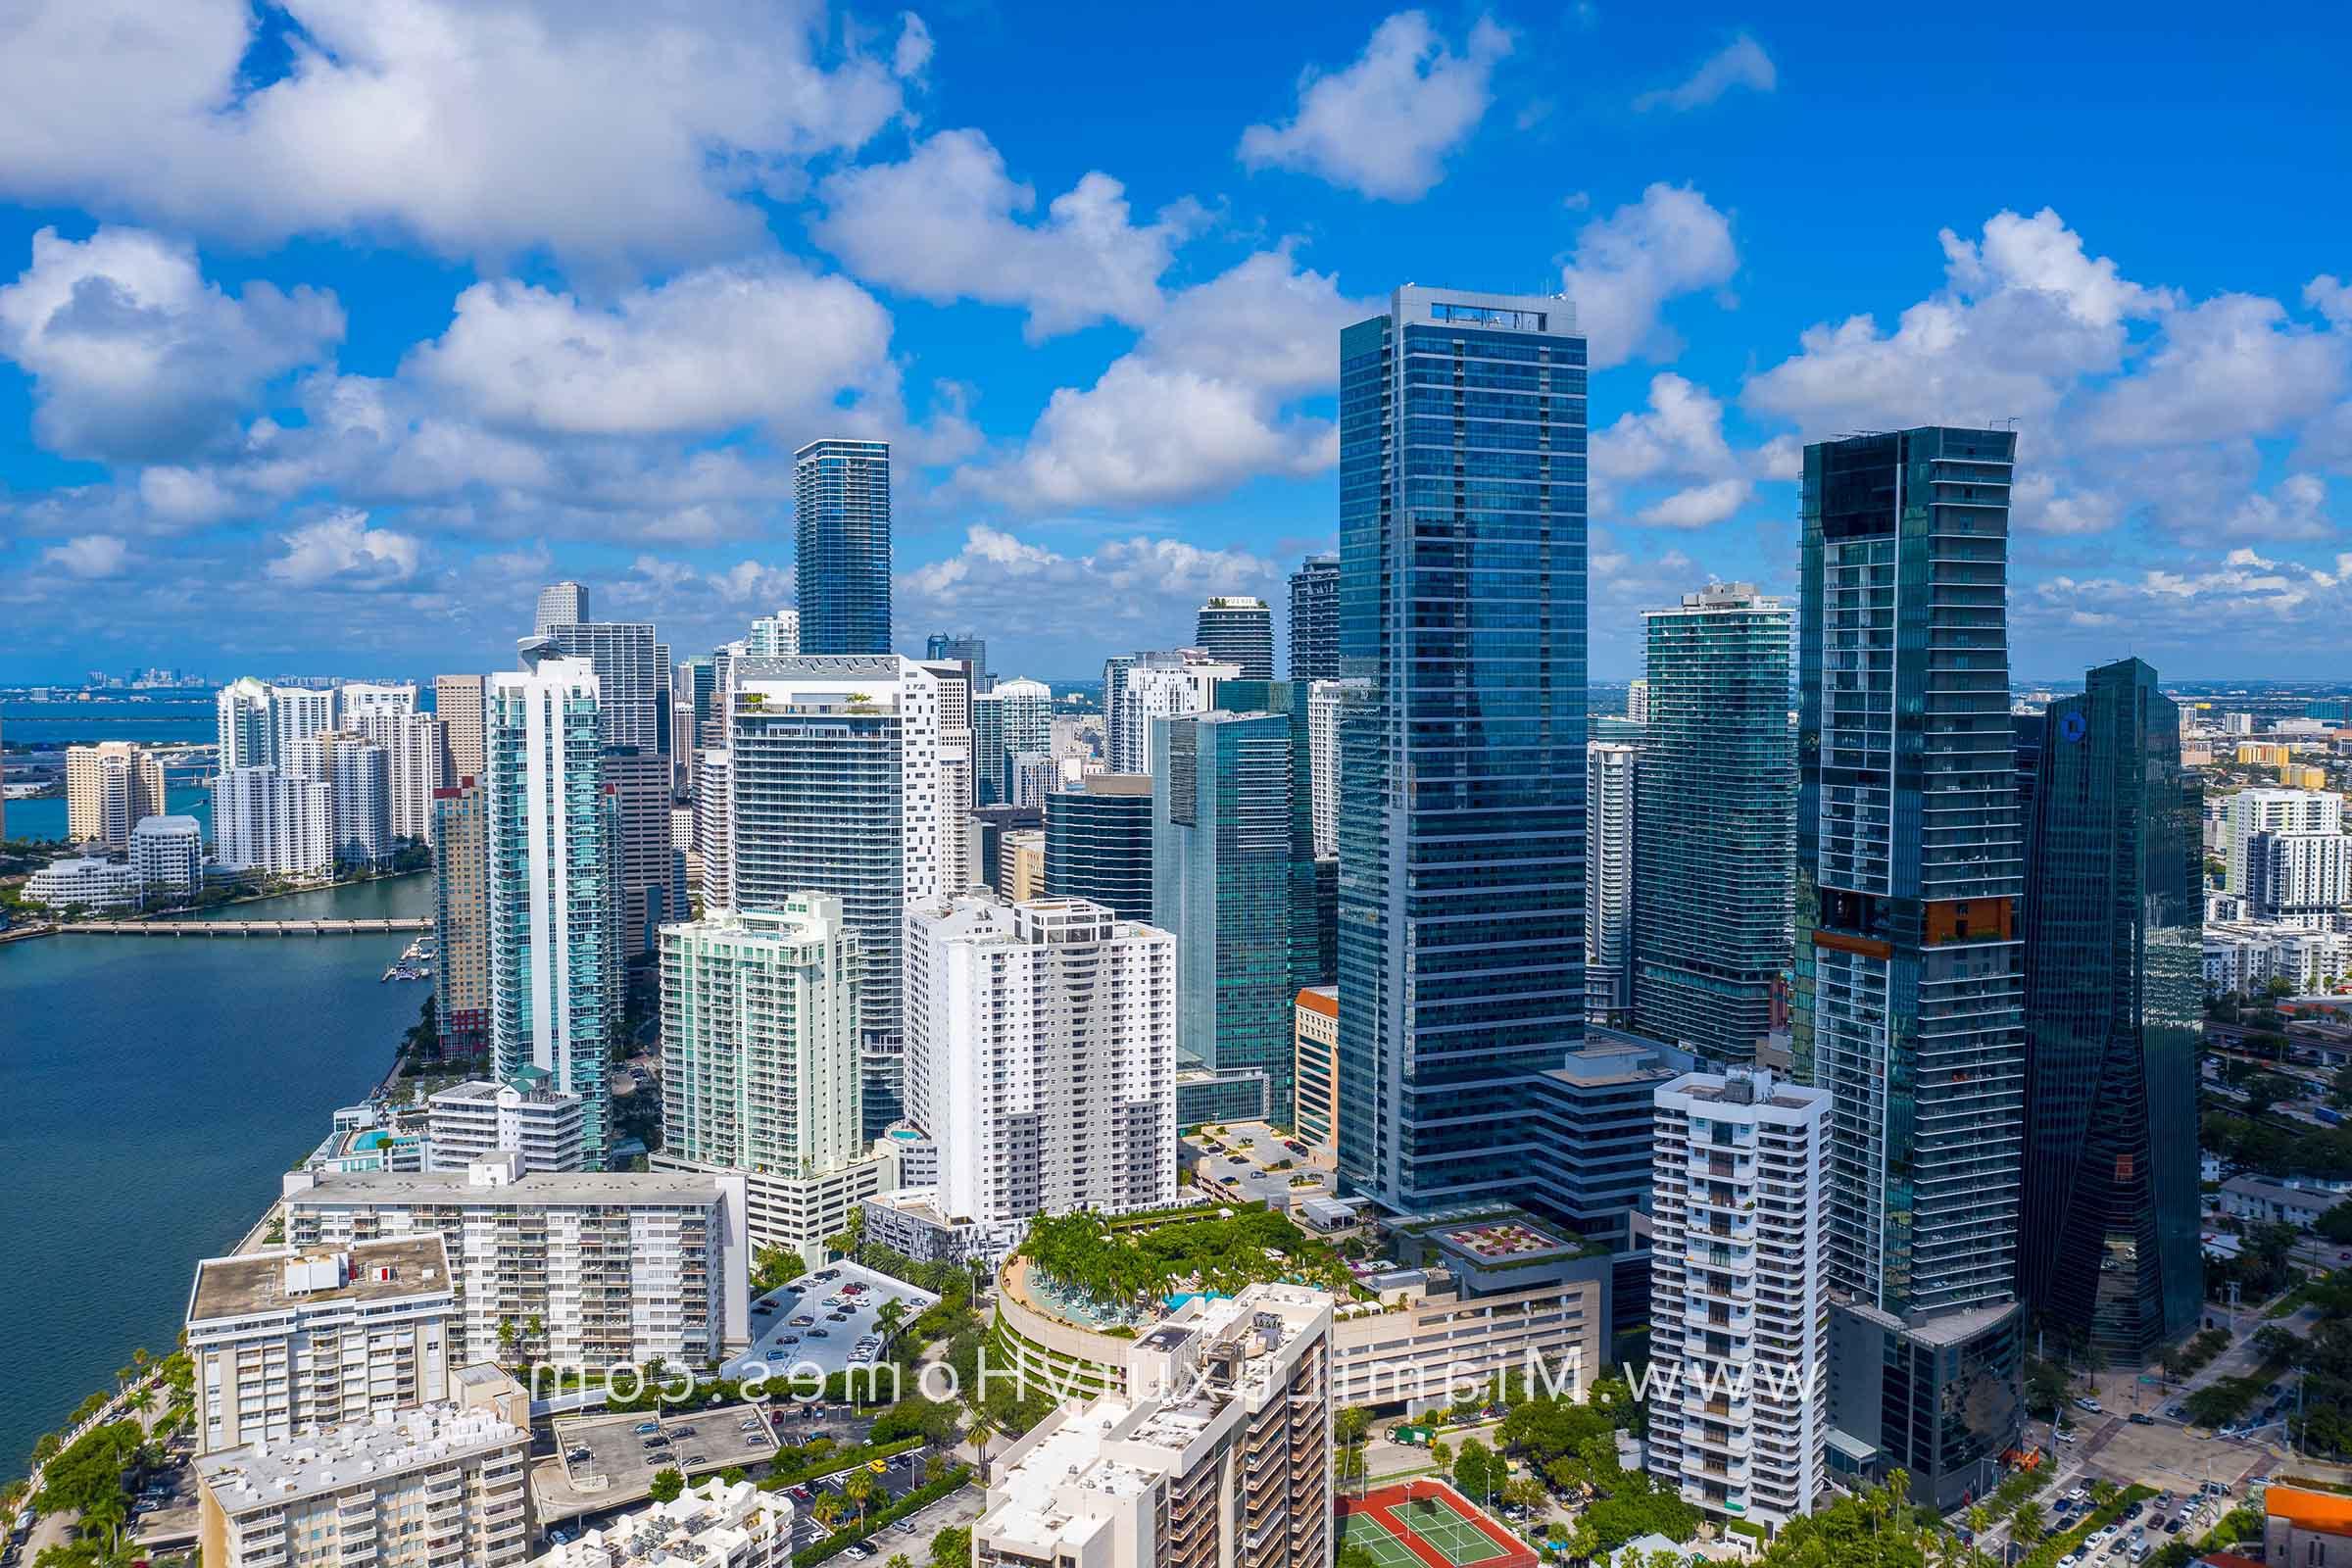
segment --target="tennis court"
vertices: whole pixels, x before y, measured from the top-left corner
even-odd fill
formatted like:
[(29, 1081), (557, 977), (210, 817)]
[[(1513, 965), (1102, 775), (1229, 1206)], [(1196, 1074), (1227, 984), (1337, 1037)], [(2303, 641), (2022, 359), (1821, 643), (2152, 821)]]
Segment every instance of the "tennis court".
[(1340, 1544), (1365, 1549), (1378, 1568), (1536, 1568), (1535, 1552), (1448, 1487), (1439, 1482), (1421, 1480), (1376, 1490), (1361, 1497), (1340, 1497)]

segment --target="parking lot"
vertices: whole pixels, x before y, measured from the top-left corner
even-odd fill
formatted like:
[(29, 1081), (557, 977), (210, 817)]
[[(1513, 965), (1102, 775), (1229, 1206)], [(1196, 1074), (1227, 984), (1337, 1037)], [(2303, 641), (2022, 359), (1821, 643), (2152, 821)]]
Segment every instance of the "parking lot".
[(777, 1452), (775, 1437), (759, 1408), (737, 1404), (660, 1418), (642, 1412), (560, 1421), (555, 1428), (556, 1454), (535, 1464), (532, 1479), (542, 1519), (562, 1519), (610, 1508), (647, 1495), (655, 1473), (674, 1467), (690, 1478), (735, 1466), (749, 1468), (772, 1460)]
[(765, 1364), (772, 1378), (780, 1380), (795, 1369), (811, 1367), (828, 1377), (858, 1364), (861, 1346), (878, 1340), (877, 1317), (885, 1302), (895, 1299), (903, 1303), (902, 1327), (938, 1301), (930, 1293), (844, 1260), (754, 1300), (752, 1324), (756, 1338), (749, 1350), (726, 1365), (726, 1376), (741, 1377), (756, 1365)]
[[(813, 1511), (817, 1497), (828, 1493), (840, 1498), (842, 1483), (857, 1466), (853, 1466), (789, 1490), (795, 1507), (794, 1547), (798, 1550), (825, 1538), (832, 1531), (818, 1522)], [(872, 1546), (885, 1553), (908, 1548), (893, 1544), (918, 1536), (923, 1542), (954, 1519), (958, 1498), (977, 1504), (978, 1498), (966, 1489), (875, 1536)], [(866, 1466), (877, 1485), (865, 1507), (869, 1516), (919, 1486), (920, 1465), (926, 1451), (918, 1448), (880, 1462), (885, 1468), (878, 1473)], [(832, 1529), (855, 1522), (858, 1512), (843, 1499), (842, 1511)], [(956, 1462), (953, 1455), (934, 1455), (934, 1465), (942, 1470)], [(936, 1514), (940, 1523), (924, 1524)], [(920, 1558), (921, 1552), (909, 1550), (908, 1554)]]

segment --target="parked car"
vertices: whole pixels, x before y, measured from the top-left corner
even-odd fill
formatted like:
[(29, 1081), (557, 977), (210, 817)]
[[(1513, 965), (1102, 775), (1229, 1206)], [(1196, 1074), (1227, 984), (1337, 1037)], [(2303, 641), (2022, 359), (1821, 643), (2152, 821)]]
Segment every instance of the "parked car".
[(2077, 1407), (2091, 1413), (2099, 1413), (2103, 1410), (2101, 1404), (2094, 1398), (2086, 1396), (2079, 1396), (2073, 1401)]
[(2130, 1424), (2144, 1426), (2151, 1426), (2156, 1424), (2154, 1418), (2144, 1413), (2135, 1411), (2129, 1415), (2128, 1420)]
[(659, 1422), (653, 1421), (647, 1421), (636, 1424), (632, 1429), (634, 1433), (641, 1436), (660, 1432)]

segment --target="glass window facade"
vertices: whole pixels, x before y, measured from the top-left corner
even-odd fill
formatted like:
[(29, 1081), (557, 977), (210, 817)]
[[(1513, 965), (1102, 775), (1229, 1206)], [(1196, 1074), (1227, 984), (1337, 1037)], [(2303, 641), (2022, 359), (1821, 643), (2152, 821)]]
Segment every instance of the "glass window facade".
[[(1834, 1093), (1828, 1171), (1828, 1279), (1843, 1309), (1899, 1326), (1886, 1354), (1890, 1367), (1960, 1370), (1955, 1345), (2012, 1350), (2024, 1097), (2023, 960), (2016, 907), (2023, 889), (2005, 634), (2005, 561), (2013, 432), (1929, 427), (1809, 446), (1804, 463), (1792, 1049), (1797, 1076)], [(1933, 1423), (1907, 1418), (1877, 1433), (1886, 1462), (1909, 1471), (1920, 1495), (1943, 1501), (1966, 1487), (1975, 1449), (1929, 1444)], [(1878, 1403), (1849, 1382), (1835, 1391), (1838, 1425), (1867, 1438), (1882, 1421)], [(1941, 1409), (1962, 1396), (1940, 1384), (1905, 1394), (1905, 1410)], [(1999, 1420), (1979, 1420), (1979, 1438), (1997, 1445), (2016, 1410), (2013, 1396)]]
[(1715, 1059), (1747, 1063), (1772, 1026), (1772, 991), (1788, 965), (1791, 910), (1795, 772), (1790, 715), (1790, 609), (1739, 584), (1686, 596), (1681, 607), (1644, 614), (1648, 723), (1642, 741), (1636, 813), (1631, 1026), (1636, 1033), (1688, 1046)]
[(1097, 774), (1086, 777), (1077, 788), (1049, 792), (1044, 802), (1045, 886), (1048, 897), (1076, 897), (1109, 907), (1121, 918), (1150, 922), (1153, 919), (1152, 856), (1152, 803), (1151, 778), (1143, 775)]
[(2154, 669), (2130, 660), (2089, 671), (2083, 695), (2054, 702), (2019, 759), (2031, 802), (2026, 906), (2028, 1103), (2022, 1282), (2042, 1330), (2118, 1364), (2139, 1366), (2197, 1327), (2204, 1284), (2198, 1222), (2196, 1062), (2202, 1032), (2202, 786), (2180, 762), (2179, 709), (2157, 689)]
[(1217, 697), (1241, 710), (1173, 718), (1152, 724), (1152, 923), (1175, 934), (1178, 942), (1178, 1054), (1186, 1066), (1263, 1069), (1271, 1087), (1268, 1116), (1287, 1127), (1293, 1116), (1293, 1009), (1298, 991), (1314, 980), (1316, 929), (1304, 690), (1288, 681), (1221, 681)]
[(1547, 1119), (1532, 1113), (1552, 1069), (1582, 1041), (1586, 634), (1586, 350), (1565, 301), (1399, 288), (1387, 315), (1346, 327), (1341, 338), (1341, 672), (1371, 679), (1370, 700), (1343, 716), (1338, 955), (1342, 1076), (1341, 1167), (1350, 1186), (1400, 1211), (1541, 1194), (1552, 1160)]
[(891, 651), (891, 454), (888, 442), (829, 439), (812, 443), (796, 452), (795, 487), (800, 653), (820, 655), (876, 655)]

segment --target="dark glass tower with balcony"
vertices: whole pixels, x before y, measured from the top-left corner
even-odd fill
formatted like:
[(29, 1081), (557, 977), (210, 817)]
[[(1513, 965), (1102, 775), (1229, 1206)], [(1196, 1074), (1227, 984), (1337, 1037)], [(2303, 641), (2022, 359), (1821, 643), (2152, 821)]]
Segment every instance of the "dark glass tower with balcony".
[(888, 442), (826, 438), (795, 452), (798, 604), (801, 617), (799, 652), (806, 655), (879, 655), (891, 653), (891, 454)]
[(1879, 1468), (1906, 1470), (1920, 1498), (1944, 1508), (1987, 1489), (2019, 1429), (2017, 1250), (2024, 1090), (2021, 827), (2016, 803), (2005, 624), (2005, 565), (2014, 432), (1930, 427), (1808, 446), (1803, 470), (1793, 1038), (1796, 1073), (1833, 1095), (1826, 1188), (1835, 1426), (1875, 1450)]
[(2179, 711), (2144, 662), (2128, 660), (2089, 671), (2083, 694), (2051, 704), (2035, 745), (2019, 748), (2020, 774), (2031, 771), (2026, 904), (2027, 1127), (2022, 1282), (2037, 1327), (2050, 1339), (2136, 1368), (2197, 1327), (2203, 1291), (2198, 1191), (2197, 1058), (2203, 1030), (2201, 785), (2180, 763)]
[(1791, 612), (1748, 584), (1716, 584), (1684, 597), (1677, 608), (1644, 612), (1648, 721), (1642, 742), (1634, 839), (1632, 1027), (1636, 1033), (1689, 1047), (1718, 1060), (1747, 1064), (1772, 1025), (1773, 993), (1788, 961), (1795, 774), (1788, 718)]
[(1338, 958), (1342, 1079), (1341, 1170), (1351, 1188), (1399, 1212), (1543, 1197), (1557, 1160), (1552, 1120), (1540, 1113), (1547, 1077), (1582, 1041), (1586, 694), (1586, 348), (1565, 299), (1400, 287), (1386, 314), (1344, 328), (1341, 338), (1341, 673), (1369, 678), (1371, 694), (1343, 723)]
[(1299, 682), (1338, 679), (1339, 662), (1338, 629), (1339, 557), (1332, 555), (1308, 557), (1289, 579), (1290, 611), (1288, 631), (1289, 678)]
[(1153, 914), (1152, 853), (1152, 779), (1148, 775), (1087, 774), (1075, 788), (1049, 791), (1044, 800), (1045, 890), (1049, 898), (1079, 897), (1111, 908), (1120, 919), (1150, 922)]

